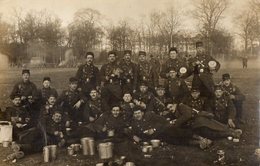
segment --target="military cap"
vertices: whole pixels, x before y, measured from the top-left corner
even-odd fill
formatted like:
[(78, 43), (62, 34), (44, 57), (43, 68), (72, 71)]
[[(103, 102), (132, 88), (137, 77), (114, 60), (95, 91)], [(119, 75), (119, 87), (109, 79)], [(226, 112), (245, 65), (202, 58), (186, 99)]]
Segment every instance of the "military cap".
[(49, 100), (50, 97), (54, 97), (57, 98), (58, 97), (56, 93), (52, 92), (50, 92), (47, 97)]
[(108, 55), (113, 54), (116, 56), (117, 56), (116, 51), (112, 51), (114, 50), (110, 51), (109, 50)]
[(145, 55), (146, 57), (146, 52), (144, 51), (139, 51), (139, 55)]
[(132, 52), (131, 50), (124, 50), (124, 56), (126, 54), (130, 54), (131, 56)]
[(51, 78), (49, 77), (44, 77), (43, 79), (43, 83), (45, 81), (50, 81), (51, 83)]
[(200, 92), (200, 91), (199, 87), (195, 86), (191, 88), (191, 92)]
[(216, 84), (214, 87), (215, 92), (217, 90), (223, 90), (221, 85), (220, 84)]
[(70, 84), (71, 83), (78, 82), (78, 79), (76, 77), (72, 77), (70, 78), (69, 79)]
[(140, 106), (136, 105), (133, 109), (133, 112), (140, 111), (144, 112), (145, 111), (144, 108), (143, 108)]
[(175, 51), (177, 54), (178, 52), (177, 48), (173, 47), (172, 46), (169, 50), (169, 54), (171, 51)]
[(85, 57), (85, 59), (88, 55), (92, 55), (90, 56), (94, 57), (94, 53), (92, 52), (86, 52)]
[(144, 81), (140, 83), (139, 86), (148, 86), (147, 82)]
[(196, 48), (199, 47), (203, 47), (203, 42), (201, 41), (197, 41), (196, 44)]
[(30, 74), (30, 70), (28, 69), (23, 69), (22, 71), (22, 75), (23, 74), (27, 73)]
[(11, 100), (14, 100), (16, 98), (21, 98), (21, 95), (19, 94), (15, 94), (11, 96)]
[(226, 73), (222, 75), (222, 79), (223, 81), (228, 80), (231, 78), (230, 75), (231, 74)]

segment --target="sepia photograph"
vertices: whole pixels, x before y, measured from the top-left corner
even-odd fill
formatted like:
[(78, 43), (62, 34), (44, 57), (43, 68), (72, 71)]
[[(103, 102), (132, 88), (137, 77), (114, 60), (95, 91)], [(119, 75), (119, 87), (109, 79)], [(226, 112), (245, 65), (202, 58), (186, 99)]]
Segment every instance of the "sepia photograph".
[(260, 166), (260, 0), (54, 0), (0, 0), (0, 166), (7, 166), (176, 166)]

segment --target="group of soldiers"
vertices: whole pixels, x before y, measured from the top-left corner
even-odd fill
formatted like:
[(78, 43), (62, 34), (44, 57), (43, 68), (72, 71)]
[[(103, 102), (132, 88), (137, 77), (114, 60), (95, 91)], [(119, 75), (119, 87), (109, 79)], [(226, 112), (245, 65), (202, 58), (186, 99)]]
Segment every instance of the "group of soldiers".
[[(94, 52), (86, 52), (85, 57), (85, 63), (79, 67), (75, 77), (69, 78), (68, 88), (59, 95), (51, 85), (51, 77), (43, 77), (42, 89), (37, 89), (36, 85), (30, 81), (30, 70), (22, 70), (22, 81), (15, 85), (10, 96), (13, 104), (5, 110), (5, 118), (13, 123), (14, 131), (13, 137), (16, 142), (11, 148), (28, 153), (39, 151), (47, 144), (56, 144), (62, 147), (78, 141), (83, 137), (93, 137), (98, 140), (109, 140), (117, 144), (123, 141), (134, 142), (133, 146), (139, 143), (153, 139), (158, 139), (171, 144), (197, 145), (203, 149), (209, 147), (213, 139), (231, 136), (238, 139), (243, 132), (239, 129), (239, 124), (243, 123), (242, 114), (242, 106), (245, 96), (240, 92), (239, 88), (232, 83), (229, 73), (223, 74), (222, 83), (214, 84), (213, 73), (219, 70), (220, 64), (217, 60), (206, 54), (202, 42), (196, 42), (196, 56), (188, 60), (184, 60), (179, 56), (176, 48), (169, 48), (169, 57), (162, 66), (155, 57), (151, 57), (149, 62), (145, 51), (139, 51), (138, 58), (138, 63), (132, 62), (132, 50), (125, 50), (123, 58), (119, 60), (116, 51), (107, 52), (108, 62), (99, 68), (94, 65)], [(192, 76), (192, 84), (187, 83)]]

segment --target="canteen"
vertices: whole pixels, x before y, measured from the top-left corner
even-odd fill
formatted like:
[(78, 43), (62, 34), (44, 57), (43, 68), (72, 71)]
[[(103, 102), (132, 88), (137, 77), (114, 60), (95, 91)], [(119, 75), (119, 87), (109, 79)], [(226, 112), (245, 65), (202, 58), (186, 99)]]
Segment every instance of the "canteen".
[(12, 137), (13, 127), (11, 123), (12, 122), (4, 121), (0, 121), (0, 143), (7, 142), (12, 142)]

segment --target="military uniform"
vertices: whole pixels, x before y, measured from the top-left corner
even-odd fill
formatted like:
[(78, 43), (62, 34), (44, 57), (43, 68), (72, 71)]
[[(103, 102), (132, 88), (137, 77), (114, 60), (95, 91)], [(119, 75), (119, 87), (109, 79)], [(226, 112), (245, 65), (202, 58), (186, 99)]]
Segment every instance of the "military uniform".
[(79, 66), (78, 70), (76, 74), (76, 78), (80, 81), (78, 83), (79, 88), (81, 88), (84, 94), (87, 96), (89, 93), (91, 89), (95, 89), (98, 86), (100, 86), (100, 84), (99, 69), (97, 67), (92, 64), (88, 65), (89, 64), (86, 64)]
[(154, 70), (155, 70), (157, 76), (159, 76), (160, 75), (161, 65), (158, 59), (154, 58), (151, 57), (150, 61), (149, 62)]
[(187, 97), (183, 98), (182, 103), (188, 105), (186, 106), (190, 106), (192, 108), (197, 110), (198, 111), (205, 111), (206, 109), (206, 104), (204, 104), (208, 101), (205, 98), (201, 97), (199, 97), (196, 99), (189, 95), (190, 96), (185, 96)]
[(88, 101), (87, 102), (84, 109), (84, 118), (88, 123), (90, 117), (94, 118), (93, 122), (94, 121), (100, 117), (102, 113), (106, 112), (110, 108), (105, 108), (103, 102), (102, 104), (102, 100), (99, 98), (98, 98), (95, 100), (91, 99)]
[(162, 112), (167, 111), (168, 111), (167, 108), (167, 104), (173, 103), (172, 99), (165, 96), (165, 95), (163, 96), (158, 96), (154, 97), (152, 103), (151, 101), (152, 105), (152, 106), (148, 108), (148, 110), (153, 112), (157, 114), (158, 115), (165, 116), (163, 115), (164, 113)]
[(146, 109), (150, 108), (152, 106), (152, 102), (154, 99), (153, 100), (154, 96), (153, 93), (152, 93), (148, 91), (144, 93), (137, 91), (139, 92), (136, 92), (133, 96), (134, 102), (136, 99), (136, 101), (144, 103), (146, 105)]
[(137, 88), (137, 75), (136, 64), (130, 61), (131, 62), (128, 62), (124, 60), (122, 60), (119, 64), (120, 67), (122, 71), (121, 76), (121, 83), (123, 92), (129, 91), (131, 92)]
[[(59, 105), (61, 105), (61, 107), (64, 111), (68, 113), (68, 117), (76, 123), (84, 120), (83, 117), (83, 104), (86, 103), (86, 99), (87, 100), (85, 96), (81, 91), (77, 90), (74, 91), (70, 90), (64, 90), (57, 100), (56, 103)], [(84, 103), (82, 104), (81, 105), (79, 109), (77, 109), (73, 108), (73, 107), (78, 101), (82, 101)]]
[(208, 112), (212, 112), (215, 116), (214, 118), (218, 121), (222, 123), (227, 124), (229, 118), (230, 119), (234, 120), (235, 119), (236, 111), (234, 106), (232, 100), (227, 97), (228, 96), (222, 95), (222, 97), (218, 98), (215, 97), (211, 99), (207, 105), (207, 110)]
[[(110, 137), (122, 138), (124, 134), (124, 129), (127, 128), (127, 124), (126, 124), (122, 115), (122, 114), (117, 117), (114, 117), (110, 111), (108, 112), (106, 112), (101, 116), (93, 123), (87, 125), (86, 128), (89, 129), (90, 132), (96, 137), (103, 139), (109, 137), (109, 131), (111, 131), (112, 130), (114, 134), (115, 135)], [(106, 128), (105, 129), (105, 130), (102, 129)]]
[[(187, 144), (189, 139), (192, 138), (192, 131), (190, 130), (184, 130), (172, 125), (164, 118), (151, 112), (146, 112), (141, 120), (139, 120), (133, 119), (131, 124), (132, 134), (137, 136), (143, 140), (144, 141), (145, 141), (156, 138), (159, 139), (163, 139), (163, 141), (165, 141), (169, 143), (177, 144), (182, 143)], [(155, 132), (154, 133), (150, 135), (146, 132), (151, 129)]]
[(139, 87), (140, 83), (146, 82), (148, 85), (149, 89), (153, 89), (158, 86), (159, 76), (155, 69), (156, 68), (153, 68), (152, 64), (148, 63), (150, 62), (144, 61), (146, 62), (140, 62), (137, 66), (137, 72), (138, 74), (137, 76), (138, 84)]
[[(11, 106), (6, 108), (7, 118), (8, 121), (12, 121), (11, 122), (13, 126), (13, 136), (14, 140), (18, 140), (19, 138), (19, 136), (22, 132), (31, 127), (31, 117), (28, 111), (22, 106)], [(16, 126), (18, 125), (21, 125), (21, 127)]]
[[(187, 78), (190, 74), (190, 70), (188, 66), (184, 60), (176, 58), (177, 59), (169, 59), (162, 65), (162, 69), (160, 73), (160, 75), (161, 77), (166, 79), (168, 78), (167, 75), (172, 68), (176, 69), (177, 73), (177, 75), (181, 77), (182, 78)], [(186, 73), (182, 74), (180, 73), (180, 69), (183, 67), (187, 69)]]
[(57, 98), (58, 97), (58, 93), (57, 93), (56, 89), (50, 87), (48, 88), (44, 88), (43, 86), (43, 88), (39, 90), (40, 99), (42, 102), (41, 103), (45, 104), (45, 102), (49, 99), (47, 98), (51, 95), (53, 95)]
[(36, 85), (30, 81), (25, 82), (21, 81), (16, 84), (15, 85), (10, 95), (11, 100), (15, 95), (18, 95), (26, 97), (26, 99), (22, 100), (22, 104), (24, 105), (29, 104), (28, 100), (31, 99), (34, 101), (36, 101), (38, 98), (38, 93)]
[(234, 105), (236, 110), (236, 117), (239, 121), (240, 120), (242, 119), (243, 105), (243, 101), (245, 100), (245, 96), (242, 93), (238, 87), (231, 83), (230, 84), (229, 86), (224, 86), (226, 85), (222, 84), (222, 89), (224, 90), (225, 96), (226, 94), (229, 98), (230, 95), (234, 95), (235, 97), (235, 99), (232, 99)]
[[(212, 71), (218, 71), (220, 67), (220, 63), (210, 56), (203, 54), (198, 54), (195, 58), (191, 59), (191, 66), (193, 66), (193, 75), (194, 73), (192, 84), (193, 87), (199, 87), (201, 94), (201, 95), (206, 97), (213, 96), (214, 94), (214, 83)], [(209, 66), (209, 62), (211, 61), (216, 62), (216, 65), (214, 70), (211, 70)], [(196, 64), (196, 62), (199, 62), (199, 64)]]
[(129, 123), (132, 118), (133, 112), (135, 105), (133, 102), (123, 102), (125, 101), (121, 102), (120, 106), (122, 111), (122, 113), (126, 123)]
[(120, 101), (122, 97), (121, 78), (122, 80), (121, 75), (122, 71), (120, 67), (116, 62), (112, 63), (110, 63), (104, 64), (101, 68), (100, 73), (101, 81), (103, 82), (104, 86), (101, 91), (101, 95), (102, 99), (107, 105), (107, 107), (120, 102), (118, 101)]
[(172, 98), (175, 103), (179, 103), (185, 96), (189, 94), (189, 90), (186, 84), (183, 79), (179, 78), (168, 78), (166, 81), (165, 87), (167, 95)]

